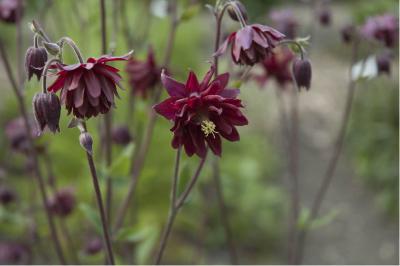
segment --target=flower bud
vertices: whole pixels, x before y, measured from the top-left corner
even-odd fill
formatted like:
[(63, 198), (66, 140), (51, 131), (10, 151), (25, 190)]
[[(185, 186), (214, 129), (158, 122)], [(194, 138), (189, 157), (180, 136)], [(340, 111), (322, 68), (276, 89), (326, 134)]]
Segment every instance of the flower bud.
[(353, 40), (355, 32), (355, 27), (352, 25), (346, 25), (341, 29), (341, 33), (342, 39), (344, 43), (349, 43)]
[(93, 140), (90, 134), (86, 132), (82, 132), (79, 137), (80, 145), (90, 154), (92, 154), (92, 150)]
[(321, 25), (325, 26), (329, 26), (331, 23), (331, 19), (332, 15), (331, 14), (331, 10), (327, 7), (323, 7), (319, 10), (318, 15), (319, 21)]
[(390, 75), (391, 69), (391, 55), (389, 52), (385, 52), (376, 56), (376, 61), (378, 72), (378, 74), (382, 74), (386, 73), (386, 74)]
[(112, 141), (119, 145), (126, 145), (130, 143), (132, 139), (131, 135), (129, 131), (128, 127), (124, 126), (121, 126), (113, 128), (112, 133)]
[(64, 217), (69, 215), (73, 210), (75, 206), (75, 198), (74, 191), (70, 188), (64, 188), (60, 190), (49, 200), (48, 204), (50, 211), (56, 215), (58, 215)]
[(60, 132), (59, 125), (61, 106), (60, 101), (57, 95), (53, 93), (37, 93), (33, 99), (33, 108), (35, 117), (38, 124), (41, 132), (45, 129), (46, 125), (51, 132), (55, 133), (56, 131)]
[(46, 49), (42, 47), (37, 48), (33, 47), (29, 47), (26, 53), (25, 58), (25, 69), (28, 76), (28, 80), (30, 80), (34, 73), (36, 75), (38, 80), (40, 80), (43, 70), (44, 67), (48, 58), (47, 55)]
[(248, 19), (247, 11), (246, 9), (242, 3), (238, 1), (234, 1), (233, 3), (228, 6), (227, 10), (230, 17), (235, 21), (240, 21), (240, 20), (237, 15), (234, 9), (233, 5), (235, 4), (243, 18), (246, 22)]
[(294, 61), (293, 66), (293, 73), (298, 87), (300, 90), (303, 86), (304, 87), (308, 90), (310, 87), (312, 75), (312, 70), (310, 61), (306, 59), (300, 59), (298, 58)]
[(57, 56), (60, 52), (60, 47), (59, 45), (55, 43), (43, 42), (43, 45), (48, 53), (54, 56)]
[(94, 255), (100, 251), (101, 251), (103, 247), (103, 243), (101, 239), (99, 238), (93, 238), (88, 241), (85, 246), (85, 253), (89, 255)]
[(15, 201), (16, 197), (14, 191), (6, 187), (1, 187), (0, 190), (0, 203), (4, 205), (7, 205), (12, 202)]

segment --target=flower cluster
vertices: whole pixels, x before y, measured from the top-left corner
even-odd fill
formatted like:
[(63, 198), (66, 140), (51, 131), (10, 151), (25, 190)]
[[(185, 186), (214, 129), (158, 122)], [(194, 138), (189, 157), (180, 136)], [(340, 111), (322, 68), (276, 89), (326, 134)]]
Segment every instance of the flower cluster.
[(86, 63), (81, 63), (70, 65), (66, 65), (58, 63), (54, 66), (59, 70), (57, 73), (57, 78), (47, 91), (55, 93), (61, 89), (61, 103), (64, 104), (70, 115), (71, 111), (77, 118), (88, 118), (96, 116), (100, 113), (107, 113), (114, 104), (114, 95), (118, 96), (117, 87), (122, 77), (118, 74), (119, 70), (107, 64), (108, 62), (120, 60), (129, 60), (130, 54), (119, 57), (115, 57), (106, 55), (99, 58), (89, 58)]
[(184, 146), (186, 152), (189, 157), (195, 154), (203, 158), (206, 154), (207, 146), (217, 155), (220, 156), (222, 151), (221, 144), (221, 137), (231, 141), (238, 141), (240, 137), (238, 132), (235, 126), (241, 126), (249, 124), (247, 119), (239, 109), (243, 107), (241, 100), (237, 99), (240, 90), (235, 89), (227, 89), (229, 78), (229, 73), (219, 75), (212, 80), (214, 73), (214, 67), (211, 68), (200, 83), (195, 74), (191, 71), (185, 84), (178, 82), (167, 75), (163, 72), (161, 76), (161, 80), (170, 97), (154, 107), (157, 113), (174, 122), (174, 126), (170, 129), (174, 133), (172, 144), (174, 149)]

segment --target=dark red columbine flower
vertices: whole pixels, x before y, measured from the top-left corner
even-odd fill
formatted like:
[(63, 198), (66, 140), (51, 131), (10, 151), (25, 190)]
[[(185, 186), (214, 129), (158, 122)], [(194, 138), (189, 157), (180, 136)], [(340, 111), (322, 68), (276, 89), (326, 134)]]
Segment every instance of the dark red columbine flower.
[(206, 154), (206, 143), (215, 154), (221, 156), (221, 137), (231, 141), (238, 141), (240, 137), (238, 132), (234, 126), (241, 126), (249, 124), (247, 119), (240, 110), (243, 106), (240, 99), (236, 99), (240, 90), (226, 88), (229, 80), (229, 73), (221, 74), (211, 81), (214, 71), (212, 66), (200, 84), (195, 74), (191, 71), (185, 84), (176, 81), (163, 72), (161, 75), (161, 80), (170, 97), (162, 102), (154, 106), (157, 113), (174, 122), (174, 126), (171, 129), (174, 135), (172, 142), (172, 148), (177, 148), (183, 146), (188, 156), (195, 154), (203, 158)]
[(120, 60), (129, 60), (131, 53), (121, 57), (115, 57), (107, 55), (102, 56), (98, 59), (94, 58), (89, 58), (86, 63), (80, 63), (71, 65), (55, 64), (55, 67), (59, 70), (57, 74), (57, 78), (47, 91), (54, 92), (61, 90), (61, 103), (64, 104), (70, 115), (71, 111), (77, 118), (88, 118), (96, 116), (100, 113), (107, 113), (114, 104), (114, 94), (118, 97), (117, 88), (122, 77), (118, 74), (119, 70), (107, 64), (108, 62)]
[[(22, 0), (0, 0), (0, 20), (1, 20), (8, 23), (15, 23), (17, 20), (17, 15), (18, 5), (20, 1), (22, 5)], [(21, 8), (21, 12), (20, 16), (22, 16), (22, 10)]]
[(281, 10), (273, 10), (269, 15), (270, 18), (274, 24), (275, 28), (279, 31), (286, 35), (286, 37), (291, 39), (295, 38), (298, 25), (298, 23), (291, 9), (283, 9)]
[(224, 53), (230, 43), (231, 43), (231, 54), (233, 61), (237, 64), (254, 66), (253, 65), (263, 60), (268, 55), (272, 53), (272, 50), (278, 42), (285, 38), (285, 35), (270, 27), (259, 24), (253, 24), (251, 25), (247, 25), (236, 32), (231, 33), (226, 40), (220, 47), (214, 56), (219, 56)]
[(49, 207), (52, 212), (57, 215), (62, 216), (64, 217), (69, 215), (73, 210), (75, 206), (75, 197), (73, 189), (69, 188), (64, 188), (57, 191), (57, 192), (49, 201)]
[(41, 47), (38, 48), (34, 47), (29, 47), (27, 50), (25, 57), (25, 69), (28, 76), (29, 81), (34, 74), (37, 76), (37, 80), (40, 80), (43, 70), (44, 67), (48, 58), (47, 53), (45, 48)]
[(399, 22), (397, 17), (390, 14), (384, 14), (384, 15), (372, 17), (367, 20), (363, 27), (361, 31), (364, 36), (369, 39), (375, 39), (383, 43), (388, 47), (393, 47), (398, 39)]
[(139, 60), (135, 58), (131, 58), (128, 62), (126, 66), (126, 71), (129, 76), (129, 80), (132, 89), (132, 93), (139, 95), (146, 99), (149, 91), (155, 87), (160, 81), (161, 68), (156, 65), (153, 49), (149, 46), (147, 57), (145, 61)]
[(280, 87), (284, 88), (287, 83), (291, 83), (292, 79), (290, 66), (295, 56), (291, 50), (287, 48), (276, 48), (273, 54), (262, 61), (261, 64), (265, 72), (263, 75), (254, 76), (255, 78), (260, 84), (262, 87), (270, 79), (275, 79), (277, 83), (278, 83)]

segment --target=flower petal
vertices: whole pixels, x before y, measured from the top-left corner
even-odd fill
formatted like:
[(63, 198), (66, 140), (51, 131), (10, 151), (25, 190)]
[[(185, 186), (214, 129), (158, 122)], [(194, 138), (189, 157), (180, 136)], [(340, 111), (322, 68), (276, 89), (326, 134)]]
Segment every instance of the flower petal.
[(185, 90), (185, 85), (179, 82), (178, 82), (167, 75), (166, 74), (164, 68), (161, 74), (161, 81), (163, 85), (166, 89), (168, 93), (171, 97), (186, 97), (187, 95), (186, 91)]

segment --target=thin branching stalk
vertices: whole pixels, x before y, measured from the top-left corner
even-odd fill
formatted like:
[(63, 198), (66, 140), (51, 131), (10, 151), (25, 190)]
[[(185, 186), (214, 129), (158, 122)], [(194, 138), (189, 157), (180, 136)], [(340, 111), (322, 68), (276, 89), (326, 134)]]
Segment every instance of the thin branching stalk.
[[(311, 211), (309, 216), (299, 233), (297, 242), (298, 248), (297, 254), (295, 260), (295, 264), (301, 264), (303, 258), (306, 239), (307, 234), (313, 222), (317, 217), (320, 208), (333, 178), (335, 171), (343, 146), (351, 112), (357, 82), (358, 81), (352, 78), (352, 68), (357, 61), (359, 56), (359, 41), (357, 37), (353, 43), (352, 58), (349, 69), (349, 81), (347, 89), (347, 93), (345, 107), (337, 136), (333, 147), (332, 156), (329, 161), (328, 166), (319, 188), (317, 194), (312, 203)], [(361, 73), (362, 73), (366, 63), (364, 62)]]
[[(131, 171), (131, 179), (128, 190), (127, 194), (117, 212), (113, 230), (114, 234), (122, 225), (135, 191), (136, 190), (137, 182), (143, 168), (147, 155), (151, 141), (156, 120), (156, 114), (154, 110), (150, 106), (149, 111), (149, 120), (143, 136), (143, 139), (139, 148), (137, 155), (133, 158), (132, 162)], [(176, 1), (172, 2), (171, 17), (171, 27), (166, 48), (165, 55), (163, 62), (163, 67), (168, 68), (171, 59), (174, 42), (176, 34), (176, 30), (179, 23), (177, 18), (176, 9)], [(161, 96), (162, 90), (161, 88), (157, 88), (154, 98), (154, 103), (158, 102)]]
[[(238, 264), (238, 258), (235, 244), (232, 235), (230, 225), (228, 212), (224, 198), (223, 191), (221, 184), (220, 170), (219, 165), (219, 160), (215, 157), (212, 163), (212, 175), (214, 182), (218, 201), (218, 205), (220, 212), (220, 216), (222, 224), (225, 234), (227, 244), (229, 250), (230, 260), (232, 264)], [(214, 52), (218, 50), (220, 43), (220, 39), (222, 24), (222, 20), (225, 9), (225, 6), (220, 12), (215, 14), (216, 20), (216, 32)], [(219, 76), (218, 75), (218, 58), (216, 55), (214, 58), (215, 73), (215, 77)], [(235, 12), (237, 10), (234, 8)]]
[(60, 262), (62, 264), (66, 264), (66, 261), (62, 251), (61, 245), (59, 239), (52, 214), (49, 209), (47, 205), (48, 200), (48, 196), (45, 187), (45, 182), (40, 169), (38, 161), (38, 156), (31, 133), (32, 132), (30, 123), (28, 113), (25, 106), (25, 101), (24, 96), (15, 79), (7, 56), (2, 39), (0, 39), (0, 54), (8, 77), (18, 102), (18, 107), (24, 121), (31, 157), (33, 164), (33, 169), (39, 188), (43, 206), (45, 210), (47, 219), (49, 224), (51, 236)]
[(169, 213), (167, 221), (163, 231), (160, 243), (159, 248), (156, 255), (155, 264), (158, 265), (160, 264), (167, 244), (168, 239), (172, 229), (173, 224), (178, 213), (184, 204), (187, 198), (191, 192), (199, 177), (205, 163), (207, 155), (202, 158), (201, 159), (197, 168), (194, 174), (187, 185), (185, 189), (178, 198), (177, 191), (179, 175), (179, 165), (181, 154), (181, 148), (178, 148), (177, 154), (175, 163), (173, 180), (171, 188), (171, 199)]

